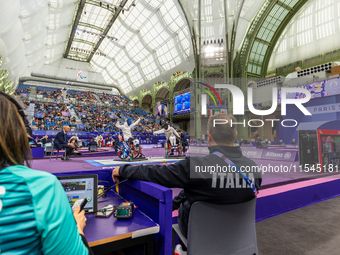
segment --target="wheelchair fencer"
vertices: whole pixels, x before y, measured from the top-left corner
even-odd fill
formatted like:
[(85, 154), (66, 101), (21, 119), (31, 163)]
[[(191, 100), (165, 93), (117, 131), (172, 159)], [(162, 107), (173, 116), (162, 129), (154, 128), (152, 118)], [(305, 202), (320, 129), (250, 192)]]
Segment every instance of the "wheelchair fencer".
[(142, 152), (142, 148), (140, 144), (138, 139), (133, 139), (131, 136), (127, 142), (123, 140), (119, 142), (118, 153), (119, 158), (124, 159), (128, 159), (132, 160), (132, 159), (145, 157), (145, 156)]
[(178, 156), (182, 156), (183, 155), (182, 150), (181, 144), (179, 138), (178, 139), (175, 135), (171, 135), (168, 139), (165, 144), (165, 157), (173, 156), (175, 151), (176, 152), (178, 153)]

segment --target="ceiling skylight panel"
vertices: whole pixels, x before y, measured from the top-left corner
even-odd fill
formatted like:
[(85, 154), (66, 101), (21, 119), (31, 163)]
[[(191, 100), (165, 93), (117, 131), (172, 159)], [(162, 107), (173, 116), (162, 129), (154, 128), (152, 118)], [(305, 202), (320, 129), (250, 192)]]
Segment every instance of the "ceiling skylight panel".
[(131, 69), (128, 73), (130, 79), (133, 84), (134, 87), (140, 86), (144, 81), (142, 76), (137, 66), (135, 66), (135, 67)]
[[(85, 4), (85, 6), (83, 14), (80, 21), (83, 22), (90, 24), (92, 24), (99, 27), (104, 27), (112, 12), (108, 10), (107, 9), (92, 5), (93, 4)], [(86, 11), (86, 15), (85, 13)]]
[(176, 66), (175, 58), (179, 58), (179, 54), (174, 44), (174, 40), (169, 40), (169, 41), (157, 50), (157, 54), (160, 63), (165, 70), (168, 70)]
[(157, 8), (165, 1), (161, 0), (145, 0), (146, 4), (147, 3), (154, 8)]
[(124, 72), (128, 72), (135, 64), (132, 62), (131, 61), (129, 56), (127, 56), (125, 50), (121, 50), (117, 55), (115, 58), (115, 61), (119, 68)]
[(164, 28), (160, 23), (156, 16), (153, 16), (145, 25), (140, 31), (141, 34), (145, 42), (153, 49), (157, 49), (163, 42), (169, 40), (170, 36), (165, 30), (164, 32)]
[(111, 43), (113, 47), (111, 48), (112, 47), (107, 47), (107, 48), (102, 50), (102, 52), (103, 52), (109, 56), (111, 58), (115, 58), (115, 57), (118, 53), (121, 49), (122, 50), (121, 48), (115, 45), (113, 44), (115, 43)]
[(94, 71), (97, 72), (101, 73), (103, 69), (103, 68), (100, 67), (93, 62), (95, 61), (91, 61), (91, 65)]
[(106, 82), (112, 84), (114, 83), (113, 79), (112, 79), (106, 69), (105, 68), (102, 72), (103, 77)]
[(60, 27), (60, 15), (61, 17), (60, 13), (50, 13), (49, 18), (48, 25), (48, 29), (59, 29)]
[(139, 37), (137, 35), (132, 38), (132, 39), (126, 46), (126, 50), (128, 51), (130, 56), (132, 57), (135, 62), (139, 62), (146, 58), (150, 53), (144, 46), (141, 41)]
[(131, 85), (126, 76), (126, 75), (124, 75), (118, 79), (117, 80), (121, 87), (121, 88), (125, 89), (126, 87), (126, 89), (131, 88), (132, 84)]
[(293, 0), (287, 5), (290, 6), (292, 9), (294, 7), (299, 0)]
[(118, 18), (113, 25), (109, 31), (109, 34), (118, 38), (122, 37), (127, 30), (123, 25), (121, 20)]
[(124, 73), (118, 68), (114, 62), (115, 61), (109, 61), (111, 62), (107, 65), (107, 69), (110, 73), (114, 79), (117, 79), (124, 75)]
[(46, 44), (48, 45), (52, 45), (57, 43), (57, 34), (48, 34), (46, 40)]
[(83, 50), (92, 50), (92, 46), (88, 44), (80, 42), (73, 41), (71, 47), (71, 48), (75, 48)]
[(154, 59), (152, 55), (151, 55), (145, 59), (145, 60), (140, 63), (142, 68), (143, 72), (148, 80), (150, 80), (154, 78), (160, 74), (160, 73), (154, 61)]
[(334, 18), (333, 6), (330, 6), (328, 7), (318, 11), (316, 17), (316, 24), (322, 24), (328, 21), (332, 21)]
[(127, 14), (121, 15), (120, 16), (121, 19), (130, 27), (135, 30), (140, 30), (140, 29), (143, 25), (150, 17), (150, 16), (154, 14), (144, 6), (143, 2), (139, 2), (136, 6), (131, 9)]
[(164, 4), (160, 9), (160, 13), (162, 14), (164, 20), (169, 27), (173, 32), (177, 32), (181, 28), (184, 26), (186, 21), (184, 19), (180, 14), (178, 11), (176, 6), (175, 6), (173, 1), (171, 1), (167, 0)]
[(186, 56), (188, 56), (190, 52), (190, 43), (189, 38), (190, 38), (189, 36), (185, 36), (185, 30), (181, 30), (179, 33), (178, 38), (183, 49), (184, 49)]
[(311, 22), (312, 20), (311, 21), (312, 16), (308, 16), (304, 17), (299, 20), (297, 20), (296, 25), (296, 29), (297, 33), (303, 32), (304, 30), (311, 29), (313, 27), (313, 23)]
[(123, 89), (124, 93), (128, 93), (132, 91), (132, 88), (130, 87), (126, 87), (128, 88)]

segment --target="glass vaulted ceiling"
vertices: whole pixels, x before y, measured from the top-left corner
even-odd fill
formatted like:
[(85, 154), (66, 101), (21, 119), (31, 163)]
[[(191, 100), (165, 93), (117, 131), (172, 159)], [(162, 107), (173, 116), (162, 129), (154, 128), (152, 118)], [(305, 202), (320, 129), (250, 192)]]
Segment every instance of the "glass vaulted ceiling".
[[(74, 60), (85, 61), (89, 60), (94, 71), (102, 73), (104, 79), (107, 83), (119, 85), (126, 94), (146, 83), (151, 81), (165, 72), (174, 68), (187, 60), (193, 53), (189, 28), (183, 12), (176, 0), (139, 0), (138, 1), (128, 0), (124, 7), (124, 14), (121, 12), (106, 35), (107, 38), (103, 39), (93, 57), (89, 59), (90, 54), (100, 39), (100, 37), (112, 18), (115, 12), (114, 6), (120, 6), (121, 0), (102, 1), (86, 0), (71, 46), (69, 53), (67, 57)], [(131, 5), (135, 2), (135, 6)], [(101, 6), (98, 4), (102, 2)]]

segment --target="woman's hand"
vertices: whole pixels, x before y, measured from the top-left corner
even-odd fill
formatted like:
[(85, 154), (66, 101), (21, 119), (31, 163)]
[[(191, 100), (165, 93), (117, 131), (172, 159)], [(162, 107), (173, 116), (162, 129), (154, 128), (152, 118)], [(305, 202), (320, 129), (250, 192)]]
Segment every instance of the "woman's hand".
[(83, 210), (80, 212), (79, 213), (80, 207), (81, 206), (77, 206), (74, 212), (73, 213), (75, 219), (77, 224), (78, 230), (79, 233), (83, 235), (84, 235), (83, 230), (86, 225), (86, 222), (87, 220), (85, 216), (85, 211)]

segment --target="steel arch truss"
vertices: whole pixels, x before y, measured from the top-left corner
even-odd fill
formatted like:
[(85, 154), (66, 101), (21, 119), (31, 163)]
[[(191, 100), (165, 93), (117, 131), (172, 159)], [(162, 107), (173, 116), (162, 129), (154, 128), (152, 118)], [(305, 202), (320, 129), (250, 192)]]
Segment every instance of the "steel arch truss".
[(280, 36), (292, 18), (308, 0), (287, 0), (283, 2), (278, 0), (267, 0), (262, 7), (252, 23), (245, 38), (241, 48), (238, 53), (238, 56), (235, 63), (235, 73), (236, 77), (263, 77), (266, 75), (270, 58), (276, 44)]

